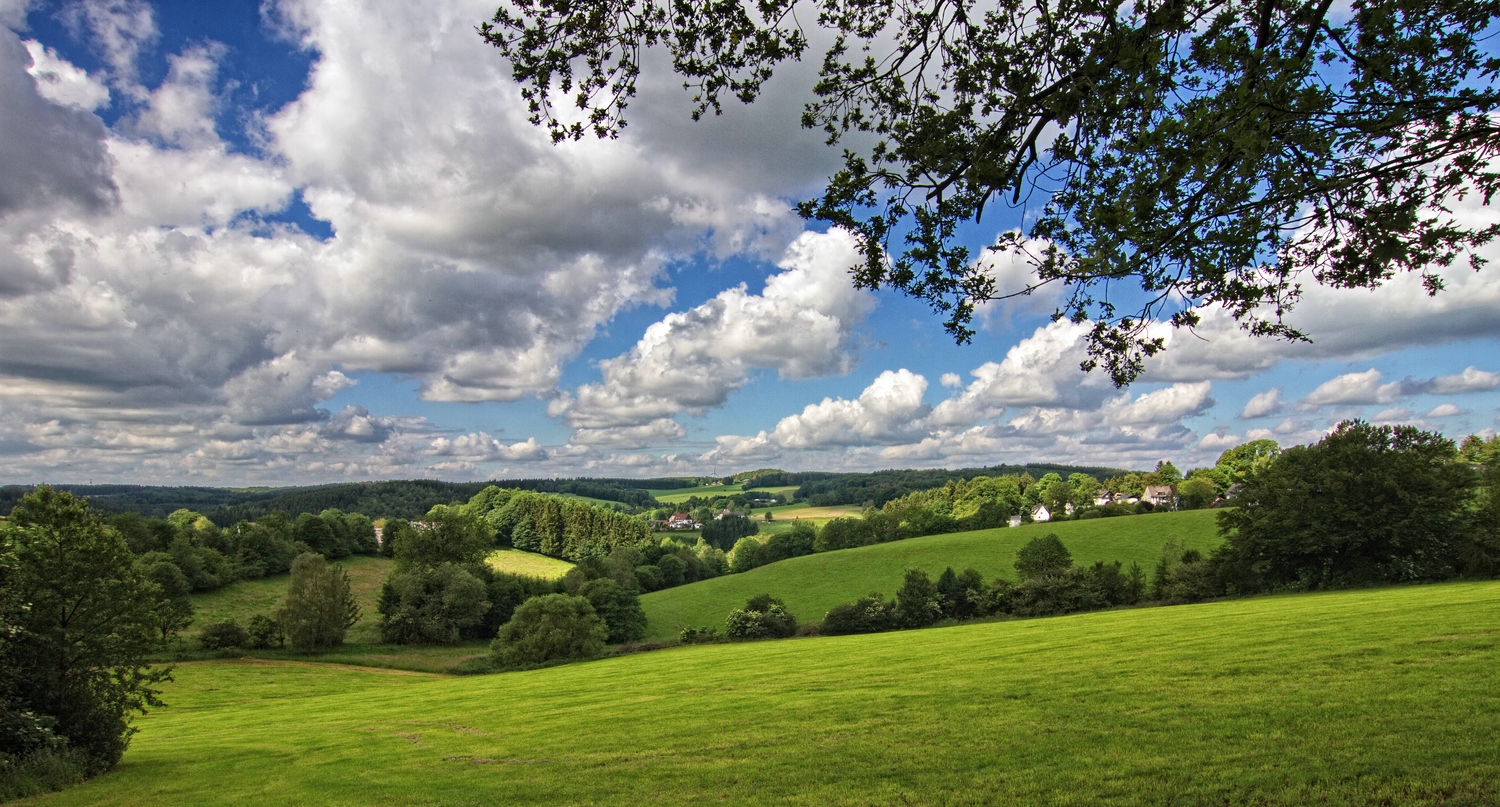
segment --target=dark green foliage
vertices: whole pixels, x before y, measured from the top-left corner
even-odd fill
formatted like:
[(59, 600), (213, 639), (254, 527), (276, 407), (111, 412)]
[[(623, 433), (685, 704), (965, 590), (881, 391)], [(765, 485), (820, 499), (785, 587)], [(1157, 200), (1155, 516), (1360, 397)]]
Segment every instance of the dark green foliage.
[(1072, 566), (1072, 557), (1056, 534), (1050, 533), (1044, 536), (1034, 538), (1018, 550), (1015, 565), (1019, 577), (1023, 581), (1039, 575), (1066, 569)]
[(766, 593), (749, 599), (744, 608), (732, 610), (726, 619), (724, 636), (731, 640), (746, 640), (790, 637), (797, 633), (798, 623), (794, 616), (786, 611), (783, 601)]
[(854, 602), (837, 605), (828, 611), (820, 626), (820, 633), (824, 635), (842, 635), (880, 632), (893, 629), (897, 624), (893, 605), (886, 603), (879, 593), (873, 593)]
[(245, 630), (246, 636), (244, 646), (250, 649), (267, 649), (280, 648), (285, 645), (285, 635), (280, 622), (274, 615), (256, 614), (250, 618)]
[(486, 584), (463, 567), (453, 563), (440, 563), (434, 566), (417, 565), (400, 568), (383, 584), (378, 606), (381, 617), (380, 630), (382, 641), (395, 644), (453, 644), (465, 638), (489, 638), (478, 634), (491, 607)]
[(687, 580), (689, 565), (687, 561), (675, 554), (664, 554), (657, 559), (655, 565), (659, 572), (661, 584), (659, 588), (669, 588), (681, 585), (691, 581)]
[(94, 766), (89, 757), (77, 749), (63, 747), (42, 749), (8, 760), (0, 759), (0, 802), (59, 791), (80, 783), (88, 777)]
[(635, 641), (645, 636), (647, 620), (637, 595), (611, 579), (601, 578), (585, 583), (579, 593), (593, 605), (595, 613), (604, 620), (608, 632), (606, 641), (613, 644)]
[(244, 627), (232, 620), (221, 622), (213, 623), (203, 627), (199, 634), (198, 640), (201, 647), (206, 650), (215, 650), (229, 648), (248, 647), (248, 634)]
[(814, 545), (816, 551), (823, 552), (869, 545), (877, 542), (877, 536), (871, 523), (865, 519), (853, 518), (835, 518), (826, 522), (818, 532)]
[(413, 541), (410, 535), (414, 530), (410, 522), (404, 519), (387, 519), (382, 532), (379, 553), (382, 557), (395, 558), (395, 547), (400, 543)]
[(678, 641), (682, 644), (696, 644), (711, 643), (719, 641), (718, 631), (714, 628), (705, 626), (695, 628), (691, 627), (685, 628), (679, 634)]
[(13, 605), (4, 616), (7, 624), (0, 641), (0, 691), (9, 710), (36, 714), (74, 749), (87, 757), (90, 773), (106, 769), (119, 760), (131, 737), (130, 715), (159, 704), (156, 686), (169, 678), (169, 670), (153, 669), (145, 660), (160, 647), (179, 617), (160, 590), (136, 565), (127, 543), (81, 500), (42, 485), (26, 495), (0, 527), (5, 557), (0, 598)]
[(280, 621), (288, 643), (292, 649), (302, 652), (311, 652), (341, 645), (349, 628), (357, 621), (360, 610), (353, 597), (348, 576), (341, 567), (329, 565), (322, 555), (307, 553), (295, 559), (292, 566), (290, 584), (285, 606), (280, 615)]
[(154, 552), (137, 559), (137, 565), (145, 577), (157, 585), (163, 601), (161, 628), (164, 636), (181, 630), (189, 625), (194, 614), (190, 596), (192, 589), (190, 582), (177, 565), (164, 553)]
[(700, 533), (703, 540), (710, 545), (727, 551), (742, 537), (756, 535), (759, 527), (750, 519), (742, 516), (730, 515), (716, 519), (712, 518), (704, 522)]
[(587, 557), (605, 558), (619, 546), (646, 548), (656, 545), (650, 527), (642, 520), (579, 500), (506, 489), (490, 486), (478, 493), (460, 509), (486, 521), (499, 542), (516, 548), (576, 562)]
[(902, 585), (897, 592), (894, 609), (896, 622), (902, 627), (911, 628), (926, 627), (935, 623), (942, 618), (943, 612), (940, 594), (936, 585), (929, 577), (926, 572), (919, 569), (909, 569), (905, 571)]
[(1091, 567), (1054, 569), (1028, 578), (1008, 592), (1007, 611), (1016, 616), (1045, 616), (1095, 610), (1133, 603), (1140, 599), (1131, 577), (1123, 572), (1119, 561), (1108, 564), (1098, 561)]
[(811, 524), (797, 523), (789, 530), (771, 535), (765, 542), (758, 558), (761, 565), (791, 558), (813, 554), (817, 531)]
[(511, 620), (501, 627), (491, 646), (492, 659), (501, 669), (541, 664), (552, 661), (590, 658), (599, 654), (605, 645), (608, 629), (587, 599), (563, 594), (550, 594), (529, 599), (516, 610)]
[(657, 591), (665, 587), (660, 568), (652, 564), (637, 566), (633, 571), (634, 576), (640, 588), (643, 592)]
[(958, 574), (949, 566), (940, 576), (936, 584), (943, 618), (966, 619), (981, 615), (985, 588), (981, 573), (971, 567)]
[(351, 553), (350, 548), (337, 534), (328, 520), (310, 513), (304, 513), (298, 517), (294, 525), (293, 538), (307, 545), (313, 553), (323, 554), (326, 558), (335, 559), (346, 557)]
[(491, 605), (480, 632), (484, 636), (494, 636), (502, 625), (510, 621), (516, 609), (524, 602), (534, 597), (564, 592), (561, 582), (543, 578), (509, 574), (495, 571), (486, 566), (472, 567), (471, 572), (485, 580), (487, 597)]
[(490, 525), (477, 515), (459, 507), (440, 505), (434, 507), (421, 522), (409, 530), (402, 530), (393, 543), (393, 555), (399, 567), (434, 566), (446, 563), (459, 564), (481, 564), (494, 546), (494, 534)]
[(1461, 572), (1471, 539), (1466, 509), (1476, 482), (1474, 471), (1458, 460), (1453, 443), (1440, 435), (1405, 426), (1377, 426), (1349, 420), (1315, 445), (1293, 447), (1248, 474), (1231, 507), (1217, 516), (1225, 542), (1214, 557), (1228, 584), (1238, 591), (1338, 587), (1448, 578)]

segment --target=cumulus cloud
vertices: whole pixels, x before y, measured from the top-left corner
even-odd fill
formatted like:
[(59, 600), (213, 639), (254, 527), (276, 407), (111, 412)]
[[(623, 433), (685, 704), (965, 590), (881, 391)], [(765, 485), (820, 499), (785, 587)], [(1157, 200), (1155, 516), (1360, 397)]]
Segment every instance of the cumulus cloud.
[(432, 441), (429, 453), (437, 457), (452, 458), (469, 463), (530, 461), (546, 459), (547, 453), (535, 438), (506, 445), (492, 435), (474, 432), (452, 438), (440, 437)]
[(927, 388), (926, 378), (904, 369), (885, 371), (854, 400), (825, 398), (821, 403), (808, 405), (801, 413), (783, 418), (770, 434), (770, 439), (778, 446), (792, 449), (869, 444), (889, 444), (909, 441), (921, 433), (921, 421), (931, 409), (922, 401)]
[(761, 294), (751, 294), (743, 283), (686, 312), (672, 313), (649, 327), (630, 353), (600, 362), (602, 382), (582, 385), (572, 398), (558, 401), (551, 411), (572, 426), (593, 429), (636, 426), (684, 412), (699, 414), (720, 405), (758, 369), (774, 370), (785, 379), (847, 373), (853, 367), (852, 335), (874, 305), (871, 294), (851, 288), (846, 269), (857, 260), (854, 239), (837, 228), (826, 233), (805, 233), (790, 245), (778, 264), (784, 271), (768, 278)]
[(1243, 419), (1251, 419), (1269, 416), (1277, 414), (1282, 410), (1284, 403), (1281, 398), (1282, 391), (1280, 387), (1274, 387), (1250, 397), (1238, 416)]
[(1400, 399), (1425, 394), (1449, 394), (1485, 391), (1500, 387), (1500, 373), (1481, 371), (1472, 366), (1459, 374), (1423, 379), (1408, 378), (1382, 384), (1382, 374), (1373, 368), (1364, 372), (1341, 375), (1322, 384), (1302, 400), (1302, 404), (1306, 409), (1330, 405), (1388, 404)]
[(1455, 403), (1443, 403), (1433, 408), (1425, 414), (1427, 418), (1441, 418), (1457, 416), (1465, 413)]
[(86, 72), (60, 57), (55, 51), (34, 40), (28, 40), (23, 43), (33, 63), (28, 72), (36, 82), (39, 94), (53, 103), (83, 111), (93, 111), (109, 104), (110, 96), (108, 88)]

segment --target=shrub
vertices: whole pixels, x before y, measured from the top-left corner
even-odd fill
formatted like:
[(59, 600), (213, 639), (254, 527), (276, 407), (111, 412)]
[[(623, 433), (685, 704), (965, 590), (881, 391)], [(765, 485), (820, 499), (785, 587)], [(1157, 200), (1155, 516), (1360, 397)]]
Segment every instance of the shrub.
[(984, 586), (982, 576), (978, 571), (972, 568), (967, 568), (961, 573), (956, 573), (949, 566), (938, 579), (936, 586), (942, 615), (947, 618), (966, 619), (979, 615)]
[(198, 639), (201, 647), (206, 650), (214, 650), (247, 646), (248, 639), (246, 630), (236, 622), (231, 620), (206, 625), (200, 632)]
[(262, 614), (258, 614), (251, 617), (246, 627), (246, 638), (244, 646), (251, 649), (267, 649), (284, 647), (285, 641), (285, 636), (279, 620), (274, 616)]
[(588, 658), (598, 655), (604, 646), (608, 633), (607, 625), (596, 613), (587, 599), (563, 594), (551, 594), (530, 599), (517, 608), (511, 620), (501, 627), (498, 635), (491, 645), (492, 660), (500, 667), (507, 668), (541, 664), (551, 661)]
[(871, 633), (890, 630), (896, 626), (894, 607), (884, 601), (879, 593), (872, 593), (853, 602), (835, 606), (827, 612), (821, 624), (821, 633), (827, 635), (837, 635)]
[(1015, 567), (1021, 580), (1024, 581), (1032, 577), (1069, 568), (1072, 564), (1071, 555), (1056, 535), (1050, 533), (1044, 536), (1033, 538), (1017, 552)]
[(876, 535), (872, 525), (861, 518), (836, 518), (828, 521), (818, 532), (814, 545), (815, 550), (819, 552), (850, 548), (876, 543)]
[(635, 641), (645, 636), (647, 620), (637, 595), (608, 577), (590, 581), (581, 588), (580, 593), (593, 606), (594, 610), (605, 622), (608, 632), (606, 640), (610, 643), (619, 643)]
[(711, 627), (705, 626), (696, 628), (690, 627), (682, 629), (677, 640), (683, 644), (689, 644), (710, 643), (719, 641), (719, 635), (717, 630)]
[(287, 600), (281, 616), (281, 622), (287, 641), (294, 650), (309, 652), (342, 644), (348, 629), (358, 620), (360, 610), (354, 600), (347, 574), (342, 568), (329, 565), (321, 554), (304, 553), (293, 562)]
[(81, 782), (90, 774), (92, 764), (88, 756), (78, 749), (60, 747), (41, 749), (16, 758), (0, 753), (0, 802), (40, 795), (65, 789)]
[(787, 612), (782, 601), (767, 594), (762, 594), (750, 599), (743, 609), (734, 609), (726, 619), (725, 636), (732, 640), (741, 640), (790, 637), (796, 633), (798, 625), (794, 616)]
[(433, 567), (412, 567), (394, 572), (382, 588), (378, 608), (381, 618), (380, 632), (383, 641), (398, 644), (454, 644), (464, 638), (473, 638), (491, 604), (487, 598), (485, 583), (462, 567), (450, 562)]

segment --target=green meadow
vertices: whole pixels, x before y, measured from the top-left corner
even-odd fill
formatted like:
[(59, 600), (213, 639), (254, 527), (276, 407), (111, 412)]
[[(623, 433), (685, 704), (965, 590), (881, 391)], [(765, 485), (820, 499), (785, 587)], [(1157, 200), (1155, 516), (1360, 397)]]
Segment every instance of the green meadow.
[(1500, 767), (1500, 582), (1484, 582), (1281, 596), (866, 635), (687, 647), (533, 671), (457, 678), (290, 661), (230, 660), (181, 664), (165, 696), (170, 705), (138, 720), (140, 732), (117, 768), (76, 788), (26, 802), (49, 805), (602, 805), (606, 804), (851, 805), (1264, 805), (1495, 804)]
[(1201, 510), (1042, 524), (939, 535), (792, 558), (746, 572), (643, 595), (641, 601), (649, 619), (648, 636), (659, 639), (675, 637), (684, 627), (722, 626), (727, 613), (757, 594), (768, 593), (785, 600), (788, 610), (804, 622), (820, 621), (829, 608), (875, 591), (893, 597), (906, 568), (920, 568), (935, 576), (949, 565), (959, 570), (972, 566), (991, 579), (1000, 575), (1014, 580), (1014, 553), (1030, 539), (1051, 532), (1058, 534), (1078, 564), (1106, 561), (1139, 562), (1149, 575), (1166, 540), (1177, 539), (1186, 546), (1206, 550), (1218, 544), (1214, 510)]

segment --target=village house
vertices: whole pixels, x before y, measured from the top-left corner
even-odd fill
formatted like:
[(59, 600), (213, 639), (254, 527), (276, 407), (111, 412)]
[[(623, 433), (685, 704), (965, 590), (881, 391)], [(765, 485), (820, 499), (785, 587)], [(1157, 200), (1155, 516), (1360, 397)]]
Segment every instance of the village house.
[(1031, 515), (1034, 522), (1048, 522), (1051, 518), (1051, 513), (1045, 505), (1037, 505), (1032, 511)]
[(1166, 485), (1161, 485), (1159, 486), (1147, 486), (1142, 498), (1157, 507), (1172, 506), (1175, 501), (1175, 497), (1172, 486)]
[(670, 530), (683, 529), (696, 529), (700, 527), (698, 523), (692, 519), (690, 515), (685, 513), (675, 513), (667, 521), (666, 528)]

